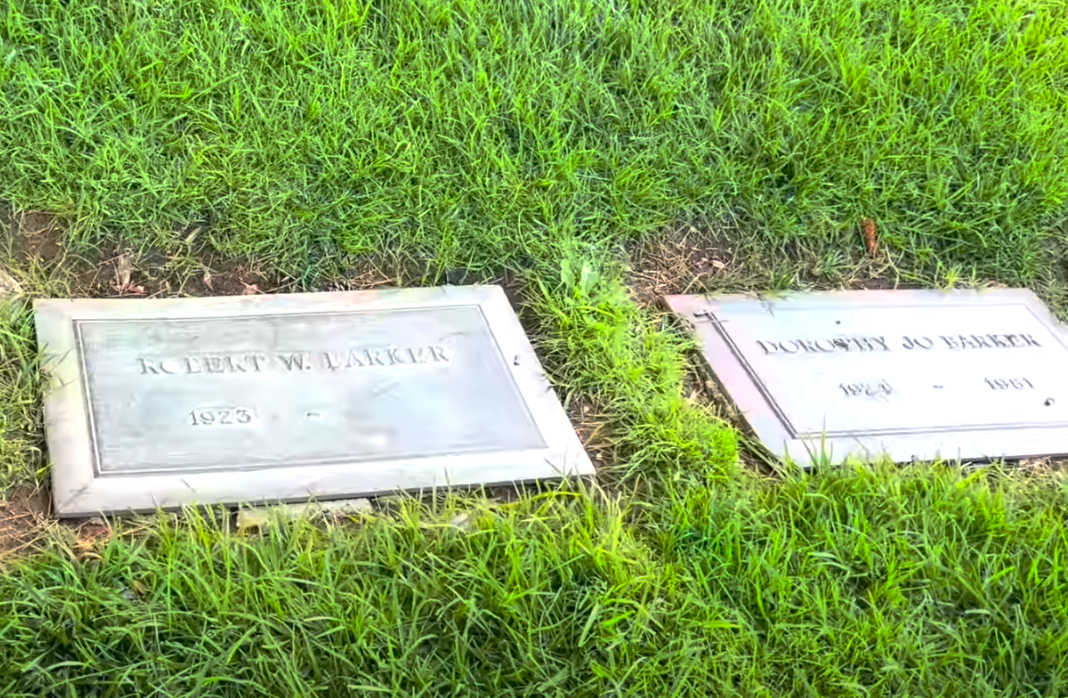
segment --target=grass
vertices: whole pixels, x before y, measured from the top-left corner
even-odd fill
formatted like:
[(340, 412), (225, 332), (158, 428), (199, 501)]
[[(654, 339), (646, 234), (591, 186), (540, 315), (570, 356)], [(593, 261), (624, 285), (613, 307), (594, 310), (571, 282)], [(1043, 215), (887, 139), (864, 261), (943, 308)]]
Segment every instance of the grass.
[(1061, 0), (1032, 2), (928, 0), (908, 7), (896, 1), (687, 1), (374, 2), (269, 0), (252, 6), (231, 0), (13, 2), (0, 20), (0, 197), (23, 208), (48, 210), (66, 216), (85, 245), (122, 235), (137, 243), (182, 247), (198, 223), (215, 246), (231, 255), (252, 255), (308, 283), (343, 268), (353, 256), (387, 250), (428, 264), (433, 280), (454, 269), (493, 274), (552, 257), (561, 240), (628, 241), (683, 219), (733, 213), (746, 221), (753, 246), (811, 246), (825, 257), (860, 248), (860, 218), (878, 220), (884, 249), (902, 266), (936, 275), (960, 265), (962, 273), (1025, 281), (1048, 277), (1050, 236), (1063, 231), (1068, 190), (1068, 43)]
[(9, 696), (377, 696), (711, 696), (1058, 696), (1068, 689), (1068, 592), (1064, 487), (1027, 486), (986, 472), (964, 477), (958, 469), (921, 467), (902, 471), (864, 469), (728, 488), (693, 481), (654, 501), (561, 490), (491, 509), (476, 501), (448, 500), (428, 510), (413, 502), (359, 527), (322, 527), (298, 520), (253, 538), (222, 532), (215, 523), (190, 513), (181, 523), (162, 519), (149, 539), (115, 539), (92, 561), (80, 561), (59, 547), (0, 580), (0, 630), (5, 650), (0, 685)]
[[(1058, 696), (1068, 691), (1068, 488), (1056, 471), (968, 469), (945, 464), (829, 468), (764, 477), (743, 463), (745, 440), (708, 400), (690, 366), (691, 339), (657, 312), (635, 302), (621, 260), (664, 230), (693, 225), (709, 254), (730, 247), (733, 263), (692, 290), (848, 284), (852, 278), (927, 285), (1010, 283), (1034, 287), (1062, 313), (1068, 309), (1068, 119), (1068, 13), (1061, 2), (870, 1), (420, 2), (141, 0), (9, 1), (0, 13), (0, 200), (63, 217), (66, 247), (81, 255), (122, 243), (193, 269), (205, 253), (247, 261), (309, 288), (348, 276), (352, 267), (389, 257), (417, 284), (516, 277), (524, 321), (563, 402), (579, 409), (603, 467), (600, 483), (529, 492), (507, 505), (473, 494), (400, 501), (350, 525), (281, 520), (259, 535), (231, 531), (205, 512), (121, 523), (98, 545), (56, 529), (42, 551), (0, 577), (0, 691), (6, 696), (905, 696)], [(0, 486), (9, 487), (45, 476), (31, 314), (9, 301), (0, 318)], [(31, 297), (79, 287), (67, 262), (26, 261), (13, 229), (10, 269)], [(880, 250), (866, 255), (859, 222), (877, 221)], [(671, 283), (690, 285), (686, 265)]]
[(43, 462), (40, 444), (41, 413), (38, 371), (31, 315), (26, 308), (0, 300), (0, 414), (0, 489), (7, 489), (40, 474)]
[(932, 465), (833, 468), (766, 479), (738, 466), (736, 432), (682, 393), (687, 340), (637, 309), (608, 265), (591, 258), (564, 265), (554, 278), (546, 269), (524, 306), (537, 311), (539, 347), (562, 394), (581, 393), (610, 417), (599, 450), (612, 453), (609, 490), (560, 487), (501, 505), (476, 495), (399, 500), (377, 515), (344, 525), (281, 520), (262, 533), (232, 532), (213, 514), (197, 513), (118, 524), (106, 543), (91, 545), (63, 535), (0, 580), (0, 691), (9, 696), (273, 696), (277, 695), (546, 696), (1058, 696), (1068, 688), (1068, 483), (1056, 474)]

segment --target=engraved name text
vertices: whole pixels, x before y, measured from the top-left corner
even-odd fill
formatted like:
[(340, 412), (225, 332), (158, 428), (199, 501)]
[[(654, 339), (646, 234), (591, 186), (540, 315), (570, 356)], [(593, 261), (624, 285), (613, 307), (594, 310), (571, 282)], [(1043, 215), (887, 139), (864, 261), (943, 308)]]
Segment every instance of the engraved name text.
[(909, 351), (925, 351), (934, 349), (963, 350), (1038, 347), (1043, 346), (1030, 334), (1026, 333), (940, 335), (934, 338), (925, 336), (903, 336), (897, 344), (883, 336), (838, 337), (814, 339), (762, 340), (755, 341), (765, 355), (795, 355), (846, 352), (890, 352), (896, 346)]
[(253, 352), (216, 352), (165, 358), (157, 357), (137, 357), (136, 370), (140, 375), (248, 374), (270, 372), (297, 373), (313, 371), (339, 371), (408, 365), (418, 366), (450, 363), (452, 359), (451, 349), (442, 345), (434, 344), (414, 347), (393, 346), (339, 350), (280, 352), (272, 354)]

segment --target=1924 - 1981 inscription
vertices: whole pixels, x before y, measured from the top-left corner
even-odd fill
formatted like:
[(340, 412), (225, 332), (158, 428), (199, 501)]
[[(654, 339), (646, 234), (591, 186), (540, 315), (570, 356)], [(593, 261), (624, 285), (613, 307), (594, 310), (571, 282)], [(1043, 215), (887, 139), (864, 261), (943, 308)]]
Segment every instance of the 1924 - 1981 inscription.
[(502, 292), (496, 286), (378, 292), (162, 301), (44, 301), (37, 305), (38, 327), (54, 386), (46, 402), (46, 428), (55, 466), (57, 510), (68, 514), (174, 506), (181, 503), (352, 496), (390, 490), (515, 481), (593, 472)]
[(1068, 375), (1060, 368), (1068, 357), (1064, 330), (1032, 293), (1020, 290), (984, 291), (878, 291), (795, 294), (777, 298), (670, 296), (666, 302), (696, 327), (711, 368), (768, 448), (801, 462), (811, 462), (821, 450), (839, 459), (848, 454), (874, 459), (885, 453), (897, 460), (938, 457), (980, 459), (1068, 452)]

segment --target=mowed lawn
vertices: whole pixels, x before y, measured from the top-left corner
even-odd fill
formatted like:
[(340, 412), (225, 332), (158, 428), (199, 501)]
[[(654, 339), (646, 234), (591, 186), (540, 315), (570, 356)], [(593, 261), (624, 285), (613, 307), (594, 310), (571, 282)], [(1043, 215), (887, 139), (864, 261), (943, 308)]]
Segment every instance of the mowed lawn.
[[(538, 353), (602, 472), (597, 482), (389, 499), (355, 521), (278, 521), (255, 530), (234, 530), (218, 512), (193, 512), (77, 529), (56, 525), (5, 563), (0, 582), (0, 696), (229, 696), (1059, 696), (1068, 693), (1068, 486), (1058, 462), (982, 466), (853, 464), (804, 472), (766, 465), (697, 369), (690, 337), (651, 302), (655, 292), (1006, 284), (1033, 288), (1063, 316), (1068, 312), (1068, 10), (1063, 1), (460, 0), (9, 0), (0, 7), (0, 200), (10, 207), (0, 265), (23, 289), (0, 303), (0, 485), (11, 496), (48, 479), (32, 318), (25, 296), (122, 292), (156, 274), (175, 281), (160, 296), (217, 267), (257, 269), (257, 289), (319, 290), (384, 282), (418, 285), (507, 281)], [(84, 268), (113, 262), (123, 250), (117, 285), (87, 283)]]

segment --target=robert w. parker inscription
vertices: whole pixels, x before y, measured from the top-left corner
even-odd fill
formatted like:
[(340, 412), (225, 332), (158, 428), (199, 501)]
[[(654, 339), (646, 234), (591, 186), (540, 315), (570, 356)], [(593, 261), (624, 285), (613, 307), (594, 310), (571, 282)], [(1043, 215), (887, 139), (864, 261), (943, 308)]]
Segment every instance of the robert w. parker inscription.
[(151, 358), (137, 357), (141, 375), (170, 375), (260, 373), (273, 368), (291, 372), (309, 371), (316, 369), (333, 371), (404, 365), (424, 365), (450, 362), (449, 350), (440, 344), (415, 347), (401, 347), (391, 346), (380, 348), (352, 349), (345, 351), (301, 351), (270, 355), (263, 353), (232, 353), (171, 358)]
[(57, 512), (67, 516), (187, 504), (357, 496), (395, 490), (513, 482), (591, 473), (593, 469), (554, 394), (503, 292), (495, 286), (201, 299), (42, 301), (36, 307), (38, 334), (51, 384), (46, 400), (46, 432), (52, 457)]
[(886, 291), (792, 294), (779, 298), (670, 296), (668, 306), (694, 324), (710, 367), (747, 420), (771, 451), (809, 463), (822, 448), (838, 459), (850, 454), (874, 460), (886, 454), (898, 461), (919, 458), (993, 458), (1068, 452), (1068, 373), (1062, 369), (1068, 359), (1065, 330), (1031, 292), (1019, 290), (978, 291)]

